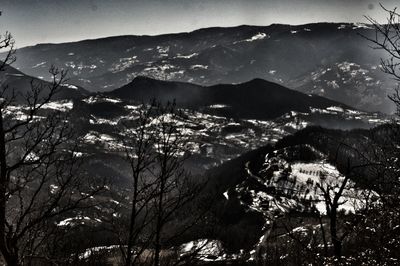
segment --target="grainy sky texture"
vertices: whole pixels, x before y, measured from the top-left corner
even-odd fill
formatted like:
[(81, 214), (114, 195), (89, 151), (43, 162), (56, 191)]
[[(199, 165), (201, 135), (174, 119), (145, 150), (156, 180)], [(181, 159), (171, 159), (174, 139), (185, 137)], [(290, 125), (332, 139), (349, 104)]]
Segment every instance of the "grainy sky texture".
[(398, 0), (377, 1), (373, 0), (0, 0), (0, 9), (3, 13), (0, 17), (0, 31), (8, 30), (13, 33), (19, 47), (40, 43), (63, 42), (117, 35), (153, 35), (165, 33), (190, 31), (200, 28), (216, 26), (234, 26), (243, 24), (256, 25), (268, 25), (273, 23), (296, 24), (301, 24), (317, 22), (366, 22), (364, 15), (368, 15), (384, 22), (385, 14), (379, 6), (379, 2), (390, 8), (400, 4)]

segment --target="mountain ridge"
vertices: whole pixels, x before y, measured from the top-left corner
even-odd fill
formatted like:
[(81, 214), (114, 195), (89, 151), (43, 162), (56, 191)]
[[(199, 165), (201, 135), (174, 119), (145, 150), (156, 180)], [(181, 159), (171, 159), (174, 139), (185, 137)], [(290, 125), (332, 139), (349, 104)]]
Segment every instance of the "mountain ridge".
[[(359, 23), (339, 22), (318, 22), (314, 23), (298, 24), (299, 25), (292, 24), (274, 23), (267, 25), (260, 25), (242, 24), (234, 26), (213, 26), (186, 31), (165, 33), (151, 35), (145, 34), (126, 34), (120, 35), (106, 36), (95, 38), (83, 39), (74, 41), (58, 42), (39, 43), (25, 46), (18, 48), (18, 50), (35, 47), (47, 45), (57, 45), (77, 43), (96, 41), (108, 39), (118, 38), (137, 37), (151, 37), (172, 36), (190, 34), (198, 32), (213, 30), (230, 30), (244, 28), (258, 28), (262, 29), (272, 27), (299, 27), (303, 27), (315, 25), (338, 25), (336, 24), (345, 25), (356, 25)], [(368, 26), (368, 23), (360, 23), (367, 26)]]
[[(1, 82), (0, 87), (2, 89), (8, 88), (7, 89), (4, 94), (9, 97), (11, 96), (11, 93), (16, 93), (15, 97), (17, 102), (22, 102), (26, 93), (30, 91), (33, 86), (42, 88), (42, 94), (45, 94), (47, 90), (51, 87), (51, 83), (46, 81), (26, 74), (15, 68), (8, 65), (4, 69), (0, 74), (0, 78)], [(81, 99), (89, 95), (88, 91), (81, 87), (66, 83), (60, 86), (60, 89), (56, 93), (53, 100), (80, 99)]]
[(135, 100), (138, 102), (148, 102), (152, 99), (156, 99), (162, 101), (169, 101), (176, 100), (179, 106), (186, 108), (213, 108), (215, 105), (217, 113), (226, 115), (233, 114), (242, 118), (268, 119), (277, 117), (291, 111), (306, 112), (313, 108), (326, 108), (332, 106), (337, 106), (343, 108), (351, 108), (344, 104), (315, 95), (309, 95), (290, 89), (278, 84), (258, 78), (238, 84), (221, 84), (210, 86), (203, 86), (182, 82), (160, 81), (146, 77), (136, 77), (132, 82), (120, 88), (105, 94), (114, 96), (126, 100)]
[(50, 65), (55, 65), (69, 70), (73, 84), (81, 86), (93, 92), (111, 91), (129, 83), (137, 76), (145, 76), (157, 79), (188, 82), (207, 86), (224, 83), (241, 83), (259, 77), (305, 93), (312, 93), (338, 101), (359, 109), (370, 111), (379, 111), (390, 113), (394, 111), (393, 106), (386, 96), (394, 86), (392, 81), (379, 70), (381, 54), (370, 49), (370, 43), (359, 35), (373, 36), (374, 30), (366, 24), (336, 23), (313, 23), (301, 25), (272, 24), (268, 26), (255, 26), (219, 27), (200, 29), (191, 32), (149, 36), (126, 35), (67, 43), (42, 45), (18, 49), (19, 60), (14, 64), (23, 72), (33, 76), (49, 79), (47, 71)]

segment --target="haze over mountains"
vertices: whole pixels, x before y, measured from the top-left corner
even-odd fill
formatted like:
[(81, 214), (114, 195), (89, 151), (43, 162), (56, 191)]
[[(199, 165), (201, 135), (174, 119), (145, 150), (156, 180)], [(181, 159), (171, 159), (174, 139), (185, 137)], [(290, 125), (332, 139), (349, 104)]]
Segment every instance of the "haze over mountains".
[(59, 44), (44, 44), (18, 49), (18, 59), (14, 66), (23, 72), (44, 79), (48, 78), (48, 69), (51, 64), (69, 69), (72, 84), (81, 86), (90, 91), (111, 91), (129, 83), (137, 76), (145, 76), (157, 79), (188, 82), (203, 85), (212, 85), (224, 83), (241, 83), (257, 78), (266, 79), (303, 92), (317, 94), (363, 110), (387, 112), (392, 112), (393, 108), (386, 96), (391, 93), (393, 82), (382, 73), (379, 67), (381, 55), (378, 51), (372, 50), (369, 42), (360, 36), (369, 36), (375, 32), (364, 24), (320, 23), (296, 26), (285, 25), (257, 26), (242, 26), (230, 28), (210, 28), (198, 30), (193, 32), (155, 36), (124, 36)]

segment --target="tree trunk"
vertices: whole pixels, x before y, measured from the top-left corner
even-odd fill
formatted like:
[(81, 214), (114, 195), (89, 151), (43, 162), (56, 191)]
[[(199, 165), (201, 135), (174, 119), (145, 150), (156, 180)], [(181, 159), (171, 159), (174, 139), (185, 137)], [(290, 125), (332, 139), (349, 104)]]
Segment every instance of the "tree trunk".
[(8, 254), (5, 256), (3, 252), (4, 261), (5, 259), (7, 266), (17, 266), (22, 265), (19, 263), (18, 254)]
[(326, 237), (324, 228), (323, 223), (322, 217), (319, 214), (319, 221), (321, 230), (322, 238), (324, 246), (324, 252), (325, 256), (328, 256), (328, 246)]
[(128, 238), (127, 255), (125, 266), (130, 266), (132, 263), (133, 251), (134, 241), (133, 237), (135, 224), (136, 222), (136, 208), (138, 193), (138, 176), (134, 176), (134, 193), (132, 201), (132, 205), (130, 221), (129, 234)]
[(155, 249), (154, 262), (154, 266), (159, 266), (160, 264), (160, 259), (161, 245), (160, 241), (161, 237), (162, 223), (162, 214), (163, 196), (163, 192), (161, 192), (159, 198), (159, 204), (158, 211), (156, 228), (155, 243)]
[(161, 233), (163, 225), (162, 221), (163, 217), (163, 204), (164, 204), (163, 200), (165, 191), (166, 173), (167, 158), (165, 156), (163, 159), (163, 164), (161, 173), (160, 178), (160, 187), (158, 203), (157, 216), (156, 230), (155, 241), (155, 249), (154, 266), (159, 266), (160, 264), (161, 240)]
[(10, 247), (10, 241), (9, 237), (6, 232), (7, 215), (6, 211), (7, 199), (8, 181), (9, 182), (7, 175), (7, 163), (6, 156), (5, 135), (3, 125), (3, 120), (2, 111), (0, 107), (0, 250), (7, 265), (12, 266), (19, 265), (18, 252), (12, 252), (17, 250), (16, 247)]
[(330, 215), (330, 230), (332, 242), (334, 249), (334, 253), (335, 257), (340, 258), (341, 256), (342, 247), (342, 243), (340, 239), (338, 238), (337, 233), (337, 215), (336, 208), (332, 208)]

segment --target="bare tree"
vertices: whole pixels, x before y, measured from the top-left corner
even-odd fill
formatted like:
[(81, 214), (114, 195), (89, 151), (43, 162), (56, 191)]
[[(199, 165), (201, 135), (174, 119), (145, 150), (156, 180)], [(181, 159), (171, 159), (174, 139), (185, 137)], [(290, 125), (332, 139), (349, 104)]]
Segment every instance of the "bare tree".
[(124, 239), (126, 234), (120, 234), (119, 238), (121, 243), (121, 252), (124, 258), (125, 265), (134, 265), (139, 259), (144, 251), (148, 248), (150, 241), (150, 237), (144, 237), (144, 232), (149, 223), (150, 217), (150, 209), (148, 205), (150, 201), (154, 196), (153, 186), (154, 182), (149, 176), (149, 171), (153, 164), (155, 159), (154, 148), (154, 132), (148, 128), (151, 121), (154, 106), (149, 107), (143, 104), (138, 110), (138, 116), (134, 123), (135, 124), (133, 128), (128, 125), (124, 125), (122, 142), (126, 160), (129, 164), (131, 172), (131, 183), (129, 199), (130, 208), (128, 222), (128, 234), (127, 239)]
[[(367, 259), (381, 265), (394, 263), (399, 261), (400, 257), (398, 253), (400, 245), (400, 224), (398, 218), (400, 214), (400, 180), (398, 176), (400, 165), (399, 159), (400, 155), (399, 142), (400, 128), (396, 119), (392, 124), (387, 127), (385, 131), (387, 137), (384, 139), (380, 138), (382, 151), (383, 151), (380, 161), (384, 170), (382, 184), (383, 192), (381, 196), (381, 204), (372, 207), (366, 215), (362, 225), (358, 228), (360, 236), (366, 238), (370, 241), (367, 246), (361, 247), (369, 250)], [(400, 116), (400, 89), (399, 85), (400, 79), (400, 14), (396, 8), (390, 10), (381, 4), (381, 8), (388, 15), (384, 24), (369, 16), (366, 17), (373, 27), (376, 34), (372, 37), (363, 36), (372, 43), (373, 48), (384, 52), (385, 58), (380, 59), (383, 72), (397, 82), (397, 86), (394, 90), (393, 94), (388, 96), (396, 106), (397, 112), (397, 116)], [(372, 238), (374, 243), (369, 243)]]
[[(388, 96), (396, 106), (397, 110), (397, 116), (400, 116), (400, 89), (399, 85), (400, 79), (400, 14), (395, 7), (393, 10), (387, 9), (384, 5), (380, 4), (381, 8), (387, 15), (386, 23), (381, 23), (371, 17), (367, 16), (365, 17), (371, 24), (375, 31), (374, 37), (362, 36), (372, 43), (374, 49), (380, 50), (385, 53), (386, 57), (381, 59), (382, 71), (388, 75), (397, 82), (397, 88), (394, 88), (394, 93)], [(384, 166), (392, 171), (396, 172), (400, 167), (398, 162), (399, 150), (399, 143), (398, 138), (400, 131), (397, 120), (388, 129), (393, 137), (383, 141), (382, 150), (384, 150), (384, 156), (381, 161)], [(390, 186), (396, 189), (400, 187), (400, 180), (394, 178), (390, 184)]]
[[(86, 186), (85, 179), (78, 174), (79, 162), (76, 142), (71, 142), (74, 138), (73, 131), (68, 122), (66, 117), (62, 112), (52, 111), (44, 112), (44, 108), (61, 88), (66, 79), (66, 72), (53, 67), (49, 70), (53, 78), (49, 83), (31, 81), (29, 91), (23, 94), (3, 84), (0, 94), (1, 101), (0, 106), (0, 251), (7, 265), (20, 265), (29, 256), (35, 255), (40, 249), (58, 217), (83, 206), (88, 199), (103, 188), (100, 186)], [(14, 42), (11, 35), (7, 33), (0, 42), (0, 48), (9, 49), (0, 65), (0, 71), (5, 71), (15, 59)], [(85, 193), (80, 193), (81, 189), (85, 189)]]
[[(382, 70), (398, 82), (400, 81), (400, 13), (398, 13), (396, 8), (392, 10), (387, 9), (380, 3), (381, 8), (388, 14), (387, 18), (386, 23), (381, 23), (369, 16), (366, 16), (367, 20), (371, 23), (375, 30), (375, 35), (372, 37), (366, 36), (362, 36), (373, 44), (373, 48), (379, 50), (386, 52), (387, 58), (381, 58), (381, 66)], [(400, 114), (400, 95), (399, 88), (396, 88), (394, 93), (388, 97), (396, 104), (398, 116)]]
[[(331, 241), (333, 245), (334, 251), (334, 255), (340, 259), (342, 252), (342, 247), (344, 239), (348, 235), (347, 232), (340, 236), (339, 235), (339, 231), (338, 224), (339, 216), (338, 218), (339, 207), (345, 203), (343, 199), (343, 194), (349, 182), (350, 178), (350, 172), (348, 171), (338, 187), (334, 186), (331, 184), (322, 182), (317, 184), (317, 187), (321, 190), (324, 200), (326, 207), (326, 213), (329, 219), (329, 225)], [(324, 237), (325, 233), (322, 221), (320, 224), (321, 228), (321, 232)], [(327, 250), (327, 245), (325, 240), (324, 247)], [(348, 166), (350, 169), (350, 160), (348, 160)]]
[(194, 197), (194, 189), (187, 186), (188, 175), (183, 166), (186, 156), (185, 138), (178, 129), (176, 124), (178, 115), (175, 109), (175, 103), (164, 106), (158, 105), (158, 125), (155, 132), (156, 141), (155, 144), (156, 154), (155, 161), (157, 166), (153, 173), (156, 181), (154, 204), (156, 216), (154, 228), (155, 235), (154, 240), (155, 251), (154, 254), (154, 266), (160, 265), (160, 254), (162, 247), (162, 235), (166, 224), (172, 216)]
[[(326, 215), (328, 219), (330, 240), (333, 246), (333, 253), (335, 257), (340, 259), (342, 255), (343, 244), (354, 228), (360, 221), (356, 217), (360, 211), (368, 209), (369, 205), (377, 199), (374, 198), (375, 192), (370, 188), (364, 188), (362, 192), (353, 195), (355, 202), (347, 202), (350, 200), (349, 195), (346, 195), (346, 191), (358, 189), (352, 178), (356, 178), (358, 169), (373, 168), (377, 169), (381, 167), (381, 163), (372, 155), (375, 151), (373, 146), (368, 147), (374, 151), (368, 154), (364, 153), (361, 147), (344, 142), (338, 142), (334, 158), (337, 165), (339, 158), (346, 164), (342, 167), (344, 171), (343, 177), (336, 176), (337, 182), (331, 183), (321, 180), (317, 185), (323, 197), (326, 208)], [(340, 207), (346, 203), (353, 207), (355, 212), (350, 222), (344, 217), (339, 217)], [(320, 226), (324, 247), (326, 256), (328, 248), (322, 217), (320, 217)], [(376, 175), (380, 176), (379, 170)], [(363, 204), (356, 204), (358, 202)]]
[[(160, 266), (162, 259), (161, 255), (165, 243), (171, 242), (184, 233), (197, 223), (200, 216), (192, 212), (190, 221), (182, 222), (177, 226), (170, 226), (166, 231), (166, 227), (184, 211), (185, 206), (198, 195), (205, 183), (191, 182), (191, 177), (184, 167), (184, 162), (188, 158), (187, 137), (184, 133), (185, 127), (181, 121), (185, 119), (177, 109), (175, 103), (168, 103), (164, 105), (154, 100), (149, 104), (143, 104), (137, 110), (137, 118), (125, 124), (121, 131), (123, 148), (127, 162), (129, 163), (131, 175), (131, 186), (129, 190), (129, 201), (128, 234), (119, 232), (120, 248), (126, 265), (133, 265), (144, 262)], [(178, 259), (173, 263), (179, 263)]]

